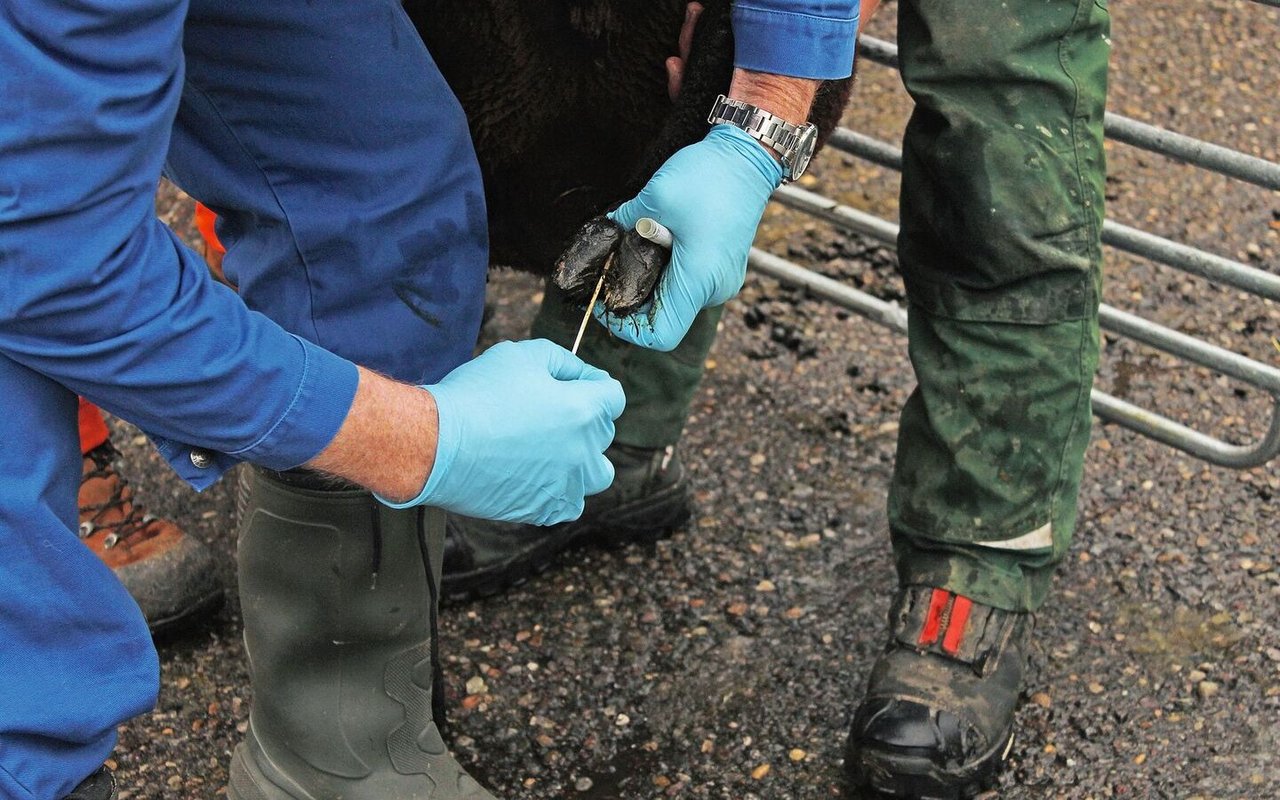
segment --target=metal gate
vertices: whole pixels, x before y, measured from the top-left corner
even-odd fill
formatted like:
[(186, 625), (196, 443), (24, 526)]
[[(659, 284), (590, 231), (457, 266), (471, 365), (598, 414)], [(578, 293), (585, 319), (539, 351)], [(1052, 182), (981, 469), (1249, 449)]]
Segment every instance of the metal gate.
[[(1094, 388), (1092, 394), (1094, 414), (1214, 464), (1241, 469), (1264, 464), (1280, 452), (1280, 369), (1276, 368), (1105, 304), (1100, 309), (1100, 324), (1103, 329), (1238, 380), (1271, 396), (1270, 418), (1265, 433), (1249, 444), (1234, 444), (1192, 428), (1150, 409), (1143, 408)], [(1103, 243), (1119, 250), (1266, 299), (1280, 302), (1280, 275), (1108, 220), (1103, 227)], [(1280, 191), (1280, 165), (1108, 112), (1104, 123), (1108, 138), (1271, 190)], [(756, 271), (830, 301), (900, 333), (907, 332), (905, 309), (761, 250), (753, 248), (749, 263)], [(773, 196), (779, 203), (892, 247), (896, 246), (897, 224), (794, 186), (782, 186)], [(841, 127), (829, 138), (827, 146), (901, 172), (902, 152), (895, 146)], [(896, 44), (864, 35), (859, 46), (860, 58), (897, 69), (898, 63)], [(1261, 4), (1280, 7), (1280, 0), (1254, 0)]]

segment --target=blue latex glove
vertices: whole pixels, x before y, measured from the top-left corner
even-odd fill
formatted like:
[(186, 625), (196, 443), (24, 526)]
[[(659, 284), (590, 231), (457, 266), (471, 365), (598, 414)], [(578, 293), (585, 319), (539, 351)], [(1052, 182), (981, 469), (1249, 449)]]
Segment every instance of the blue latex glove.
[(395, 509), (423, 504), (478, 518), (548, 525), (577, 518), (583, 511), (584, 497), (605, 490), (613, 481), (614, 469), (603, 453), (614, 437), (614, 421), (626, 404), (621, 385), (602, 370), (589, 365), (565, 349), (546, 340), (499, 343), (475, 359), (453, 370), (438, 384), (423, 387), (435, 397), (440, 428), (434, 466), (419, 496), (403, 504), (378, 499)]
[(639, 217), (651, 217), (671, 230), (674, 240), (671, 260), (657, 288), (652, 304), (623, 319), (605, 314), (602, 303), (596, 307), (594, 315), (622, 339), (652, 349), (668, 351), (674, 348), (688, 331), (697, 313), (706, 307), (724, 303), (738, 292), (744, 281), (748, 254), (767, 201), (782, 180), (782, 166), (764, 147), (740, 129), (727, 125), (716, 125), (703, 140), (678, 151), (653, 176), (637, 197), (623, 204), (609, 216), (623, 228), (632, 229)]

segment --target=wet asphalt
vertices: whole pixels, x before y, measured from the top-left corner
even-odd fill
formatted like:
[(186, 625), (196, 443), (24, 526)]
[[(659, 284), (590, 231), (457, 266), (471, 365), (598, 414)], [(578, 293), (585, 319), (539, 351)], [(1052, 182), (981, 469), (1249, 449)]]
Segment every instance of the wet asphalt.
[[(900, 407), (912, 385), (903, 339), (836, 307), (754, 275), (728, 311), (680, 451), (693, 476), (697, 506), (692, 522), (667, 541), (613, 552), (585, 552), (502, 596), (444, 610), (442, 640), (455, 752), (500, 798), (822, 798), (842, 796), (841, 759), (846, 726), (878, 647), (894, 580), (883, 511)], [(1280, 795), (1280, 483), (1277, 463), (1242, 471), (1214, 467), (1113, 425), (1096, 422), (1082, 490), (1077, 538), (1040, 620), (1031, 674), (1018, 714), (1019, 732), (997, 796), (1012, 798), (1267, 798)], [(1274, 76), (1280, 72), (1280, 10), (1245, 1), (1114, 3), (1113, 111), (1280, 161), (1280, 108)], [(114, 760), (125, 798), (219, 797), (252, 701), (233, 590), (226, 607), (195, 628), (160, 641), (163, 683), (158, 709), (124, 726)], [(1213, 176), (1116, 144), (1108, 183), (1111, 218), (1280, 272), (1280, 194)], [(1280, 307), (1109, 251), (1107, 302), (1279, 366)], [(1237, 443), (1260, 437), (1272, 410), (1269, 397), (1213, 373), (1108, 335), (1098, 387)], [(118, 424), (116, 439), (145, 501), (214, 548), (225, 583), (235, 586), (232, 480), (197, 495), (171, 476), (134, 430)], [(892, 251), (783, 211), (772, 210), (760, 244), (885, 299), (902, 300)], [(891, 216), (895, 206), (892, 176), (829, 150), (806, 187)], [(889, 70), (865, 66), (846, 124), (894, 141), (908, 102)], [(529, 277), (495, 272), (491, 338), (523, 336), (539, 289)], [(188, 236), (188, 201), (164, 187), (157, 210)], [(872, 27), (876, 35), (892, 36), (892, 5)]]

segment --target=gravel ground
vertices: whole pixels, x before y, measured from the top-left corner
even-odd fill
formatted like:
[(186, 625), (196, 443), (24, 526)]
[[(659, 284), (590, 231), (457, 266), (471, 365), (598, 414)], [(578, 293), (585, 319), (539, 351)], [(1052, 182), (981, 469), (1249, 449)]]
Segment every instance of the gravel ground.
[[(698, 511), (687, 529), (651, 548), (588, 554), (499, 598), (445, 610), (442, 633), (457, 754), (502, 798), (816, 798), (841, 796), (840, 761), (845, 728), (876, 650), (894, 581), (882, 510), (900, 407), (912, 384), (901, 337), (765, 279), (753, 277), (727, 314), (682, 449), (695, 480)], [(1242, 471), (1214, 468), (1113, 426), (1097, 424), (1084, 482), (1080, 531), (1045, 613), (1019, 719), (1021, 730), (998, 796), (1014, 798), (1248, 798), (1280, 795), (1280, 532), (1276, 465)], [(1113, 110), (1280, 161), (1275, 76), (1280, 68), (1280, 11), (1246, 1), (1115, 3)], [(199, 629), (162, 642), (163, 686), (158, 709), (124, 727), (115, 758), (125, 798), (204, 798), (221, 794), (231, 750), (245, 727), (250, 697), (235, 600)], [(1271, 269), (1280, 269), (1280, 197), (1117, 145), (1111, 149), (1111, 217)], [(1280, 308), (1111, 253), (1107, 301), (1275, 364)], [(1257, 436), (1269, 410), (1265, 396), (1108, 336), (1100, 387), (1239, 442)], [(782, 211), (770, 211), (762, 244), (885, 298), (901, 299), (893, 253)], [(118, 439), (147, 501), (216, 549), (228, 586), (234, 585), (231, 481), (198, 496), (173, 479), (134, 431), (121, 424)], [(893, 214), (893, 180), (879, 170), (827, 152), (809, 185), (859, 206)], [(847, 124), (892, 140), (905, 115), (906, 99), (891, 72), (866, 65)], [(525, 276), (496, 276), (494, 336), (521, 336), (538, 288)], [(160, 214), (188, 233), (186, 200), (165, 189)], [(873, 25), (876, 35), (892, 36), (892, 7)]]

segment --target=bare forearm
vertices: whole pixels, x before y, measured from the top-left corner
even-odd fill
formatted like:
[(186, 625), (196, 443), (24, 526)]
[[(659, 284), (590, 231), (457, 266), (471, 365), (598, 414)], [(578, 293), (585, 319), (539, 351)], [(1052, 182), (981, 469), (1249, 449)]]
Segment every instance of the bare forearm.
[[(728, 96), (754, 105), (796, 124), (806, 121), (820, 81), (736, 68), (734, 72)], [(880, 4), (880, 0), (862, 0), (859, 19), (859, 33), (875, 14)], [(692, 38), (692, 23), (688, 23), (688, 39)], [(696, 14), (691, 18), (696, 21)], [(686, 51), (682, 57), (687, 58)]]
[(805, 123), (820, 81), (786, 76), (737, 68), (734, 71), (728, 97), (759, 107), (794, 124)]
[(408, 500), (419, 493), (434, 464), (438, 426), (436, 404), (430, 393), (417, 387), (397, 382), (371, 371), (359, 368), (360, 379), (354, 401), (345, 421), (329, 445), (306, 466), (358, 483), (392, 501)]

